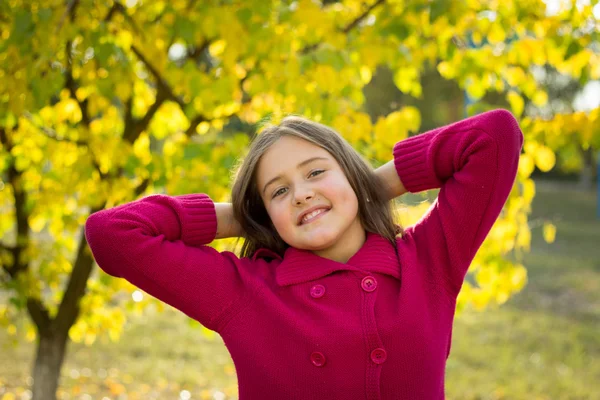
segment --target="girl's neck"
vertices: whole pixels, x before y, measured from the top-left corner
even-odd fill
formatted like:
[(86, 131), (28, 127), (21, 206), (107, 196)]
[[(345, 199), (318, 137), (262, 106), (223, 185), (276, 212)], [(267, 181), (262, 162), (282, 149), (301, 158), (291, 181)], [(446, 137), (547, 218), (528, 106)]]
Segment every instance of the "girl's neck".
[(321, 257), (342, 263), (346, 263), (353, 255), (357, 253), (364, 244), (366, 240), (366, 233), (358, 217), (347, 230), (342, 235), (335, 244), (325, 249), (312, 251), (313, 253)]

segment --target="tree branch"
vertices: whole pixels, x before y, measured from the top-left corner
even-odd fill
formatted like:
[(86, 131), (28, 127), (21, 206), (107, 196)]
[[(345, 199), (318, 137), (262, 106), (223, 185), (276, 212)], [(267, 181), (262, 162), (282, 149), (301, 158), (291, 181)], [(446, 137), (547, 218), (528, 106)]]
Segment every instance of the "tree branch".
[(34, 119), (34, 116), (28, 111), (24, 111), (23, 116), (27, 119), (37, 128), (45, 134), (49, 138), (59, 142), (67, 142), (75, 144), (81, 147), (88, 147), (88, 142), (80, 140), (75, 140), (67, 138), (60, 137), (57, 132), (47, 127), (38, 125)]
[(145, 192), (150, 183), (150, 178), (145, 178), (134, 190), (135, 196), (136, 198)]
[[(81, 234), (78, 247), (77, 254), (67, 285), (54, 321), (58, 329), (62, 330), (70, 328), (77, 319), (80, 311), (80, 300), (85, 294), (87, 283), (92, 271), (93, 265), (93, 258), (87, 244), (85, 234)], [(90, 210), (90, 215), (104, 208), (105, 204)]]
[(91, 122), (91, 119), (88, 112), (87, 105), (88, 104), (87, 99), (82, 102), (78, 99), (76, 94), (77, 86), (72, 74), (72, 42), (67, 40), (66, 49), (66, 56), (67, 64), (66, 73), (65, 86), (69, 91), (70, 95), (77, 103), (80, 109), (82, 116), (82, 120), (85, 125), (88, 129)]
[(349, 24), (341, 31), (346, 34), (348, 33), (370, 14), (373, 9), (382, 4), (386, 1), (384, 0), (378, 0), (370, 6), (359, 16)]
[(136, 141), (139, 136), (147, 127), (157, 111), (162, 105), (166, 99), (165, 93), (159, 90), (156, 97), (155, 101), (150, 107), (142, 119), (134, 119), (131, 115), (130, 107), (128, 112), (129, 118), (126, 120), (125, 129), (123, 133), (123, 139), (128, 142), (132, 144)]
[[(123, 139), (133, 144), (141, 133), (145, 130), (155, 114), (163, 103), (168, 100), (176, 102), (183, 112), (188, 106), (182, 99), (175, 95), (173, 90), (167, 81), (143, 54), (141, 50), (133, 44), (130, 49), (142, 63), (153, 77), (156, 83), (156, 100), (141, 119), (134, 119), (131, 113), (132, 105), (132, 99), (130, 96), (125, 106), (125, 127), (123, 135)], [(186, 135), (192, 136), (198, 124), (205, 121), (210, 121), (204, 115), (199, 115), (192, 119), (190, 125), (186, 131)], [(207, 38), (200, 47), (194, 48), (188, 57), (198, 58), (208, 47), (213, 40)], [(127, 18), (125, 7), (116, 1), (104, 20), (109, 20), (115, 12), (121, 12)], [(240, 85), (242, 85), (246, 77), (240, 81)], [(140, 30), (133, 26), (138, 31)]]
[(79, 0), (69, 0), (69, 1), (65, 10), (56, 28), (56, 34), (58, 34), (62, 28), (62, 27), (67, 16), (68, 15), (71, 22), (74, 20), (75, 16), (76, 9), (79, 4)]
[[(385, 2), (385, 0), (378, 0), (371, 5), (360, 15), (352, 21), (344, 28), (339, 31), (342, 33), (347, 34), (353, 29), (357, 26), (377, 7)], [(323, 42), (320, 42), (305, 46), (305, 47), (298, 52), (303, 55), (315, 50), (320, 47)]]
[(11, 246), (9, 246), (4, 244), (0, 242), (0, 250), (4, 250), (10, 252), (14, 251), (16, 248), (17, 247)]
[[(208, 39), (207, 39), (199, 46), (191, 46), (187, 48), (187, 53), (186, 57), (195, 61), (198, 62), (198, 58), (205, 52), (213, 41), (214, 40)], [(209, 68), (207, 65), (207, 69)]]
[(162, 91), (166, 94), (166, 99), (171, 100), (177, 103), (183, 110), (185, 107), (185, 103), (181, 99), (176, 96), (171, 88), (166, 81), (160, 74), (156, 68), (150, 63), (136, 46), (132, 44), (131, 48), (134, 53), (143, 63), (154, 78), (156, 82), (157, 86), (157, 90), (159, 93)]
[[(5, 249), (10, 250), (13, 258), (13, 265), (9, 267), (4, 265), (4, 268), (13, 279), (21, 272), (28, 268), (28, 263), (21, 260), (21, 254), (23, 250), (27, 248), (29, 240), (29, 229), (28, 220), (29, 214), (26, 208), (26, 194), (22, 187), (21, 179), (23, 174), (15, 168), (14, 160), (9, 159), (9, 164), (7, 169), (8, 181), (11, 186), (14, 199), (15, 212), (17, 231), (15, 246), (11, 248), (4, 246)], [(5, 129), (2, 126), (0, 129), (0, 142), (9, 152), (13, 149)]]
[(30, 316), (33, 321), (41, 334), (47, 332), (51, 325), (51, 321), (48, 310), (44, 306), (39, 299), (29, 297), (27, 300), (26, 305)]
[(67, 138), (61, 138), (55, 131), (50, 128), (38, 125), (35, 121), (32, 114), (27, 111), (23, 112), (23, 116), (28, 119), (31, 123), (47, 137), (56, 141), (61, 142), (67, 142), (75, 144), (80, 147), (84, 147), (90, 152), (91, 156), (91, 161), (94, 167), (99, 174), (101, 178), (105, 178), (109, 176), (102, 172), (99, 165), (96, 160), (90, 146), (88, 142), (79, 140), (74, 140)]
[(196, 117), (190, 122), (190, 126), (188, 128), (185, 133), (188, 137), (191, 137), (195, 132), (198, 125), (203, 122), (207, 121), (207, 120), (204, 116), (200, 115)]

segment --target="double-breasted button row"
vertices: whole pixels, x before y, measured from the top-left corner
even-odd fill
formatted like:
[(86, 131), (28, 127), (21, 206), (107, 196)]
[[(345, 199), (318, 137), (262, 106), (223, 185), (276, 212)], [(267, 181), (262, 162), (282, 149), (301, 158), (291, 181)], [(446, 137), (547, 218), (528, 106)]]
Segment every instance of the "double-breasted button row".
[[(387, 354), (384, 348), (375, 348), (371, 353), (370, 357), (372, 361), (376, 364), (381, 364), (385, 362), (387, 358)], [(325, 356), (320, 352), (313, 352), (310, 357), (311, 361), (315, 366), (320, 367), (324, 366), (326, 362)]]
[(371, 292), (375, 290), (377, 287), (377, 283), (376, 279), (372, 276), (367, 276), (362, 279), (361, 286), (363, 290), (367, 292)]
[[(377, 280), (372, 276), (367, 276), (362, 279), (361, 284), (362, 289), (367, 292), (373, 292), (377, 287)], [(314, 298), (318, 298), (323, 297), (326, 291), (324, 286), (320, 284), (316, 284), (311, 287), (310, 291), (310, 295)]]

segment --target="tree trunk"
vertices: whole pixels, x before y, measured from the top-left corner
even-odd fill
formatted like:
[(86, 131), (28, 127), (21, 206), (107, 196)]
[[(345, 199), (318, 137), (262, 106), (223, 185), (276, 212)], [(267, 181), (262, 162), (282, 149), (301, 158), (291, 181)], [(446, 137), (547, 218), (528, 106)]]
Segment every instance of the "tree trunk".
[[(80, 239), (76, 259), (56, 317), (51, 319), (46, 308), (38, 299), (30, 298), (27, 302), (27, 306), (30, 316), (35, 323), (38, 330), (38, 344), (36, 358), (33, 370), (32, 400), (55, 400), (59, 381), (61, 368), (64, 360), (69, 336), (68, 332), (79, 316), (79, 304), (85, 293), (87, 282), (93, 267), (93, 259), (90, 251), (87, 247), (85, 236), (82, 232)], [(97, 208), (91, 211), (96, 212)]]
[(579, 184), (582, 189), (588, 191), (593, 189), (594, 179), (596, 168), (594, 157), (594, 150), (590, 147), (585, 150), (581, 149), (582, 153), (583, 163), (583, 167), (581, 173), (580, 172)]
[(37, 350), (33, 373), (32, 400), (55, 400), (59, 381), (61, 368), (64, 360), (68, 334), (60, 333), (55, 331), (51, 331), (45, 334), (40, 334), (38, 342)]

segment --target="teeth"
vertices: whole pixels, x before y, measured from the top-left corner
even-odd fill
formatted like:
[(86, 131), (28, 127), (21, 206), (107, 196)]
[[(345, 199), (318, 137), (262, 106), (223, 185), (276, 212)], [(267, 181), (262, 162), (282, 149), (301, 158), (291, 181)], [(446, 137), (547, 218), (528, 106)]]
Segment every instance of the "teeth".
[(305, 222), (319, 214), (326, 211), (327, 210), (321, 209), (317, 210), (316, 210), (308, 214), (303, 217), (302, 222)]

